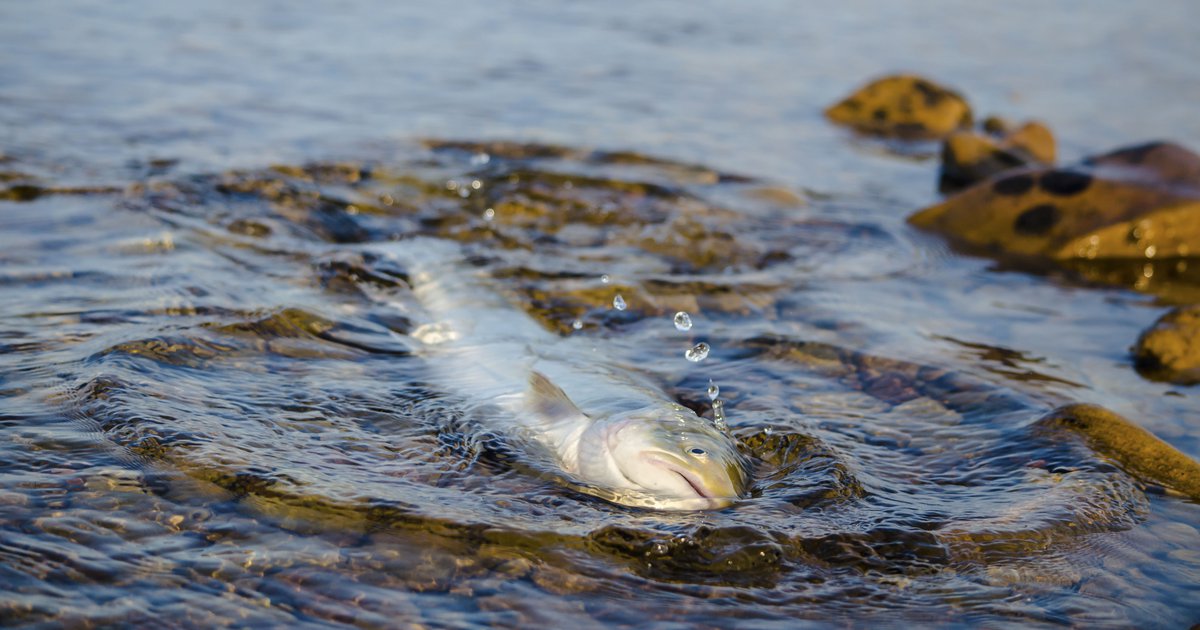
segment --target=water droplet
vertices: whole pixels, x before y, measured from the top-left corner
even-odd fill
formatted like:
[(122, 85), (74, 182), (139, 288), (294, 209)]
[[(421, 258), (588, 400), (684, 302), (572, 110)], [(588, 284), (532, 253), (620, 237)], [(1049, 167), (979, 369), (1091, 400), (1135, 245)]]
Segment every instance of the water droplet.
[(710, 348), (708, 344), (704, 342), (700, 342), (685, 352), (685, 358), (692, 362), (699, 362), (707, 358), (710, 351)]
[(1145, 258), (1152, 258), (1157, 254), (1157, 249), (1155, 245), (1150, 245), (1145, 248)]
[(464, 186), (460, 188), (459, 187), (458, 191), (460, 198), (467, 198), (471, 195), (471, 191), (468, 187)]
[(445, 185), (447, 190), (453, 191), (458, 189), (459, 183), (454, 180), (447, 180)]
[(606, 274), (605, 274), (600, 277), (601, 284), (608, 284), (610, 281), (610, 276)]
[(687, 331), (691, 329), (692, 325), (692, 321), (688, 313), (681, 311), (674, 314), (674, 325), (677, 330), (682, 331)]
[(613, 307), (619, 311), (623, 311), (627, 309), (627, 304), (624, 298), (618, 293), (613, 300)]
[(1153, 277), (1154, 273), (1154, 266), (1152, 263), (1148, 263), (1143, 266), (1142, 274), (1145, 278), (1149, 278)]
[(495, 210), (492, 208), (488, 208), (484, 210), (482, 216), (485, 221), (490, 221), (494, 220), (495, 216)]
[(728, 426), (723, 408), (724, 403), (718, 399), (713, 402), (714, 427), (723, 432), (728, 432)]
[(479, 190), (482, 186), (482, 182), (479, 180), (473, 180), (471, 183), (471, 188), (475, 190)]
[(710, 378), (709, 384), (707, 390), (707, 394), (710, 399), (715, 401), (719, 395), (720, 391), (718, 384), (717, 386)]
[(583, 323), (581, 320), (577, 319), (572, 322), (572, 328), (575, 330), (581, 330), (583, 327)]

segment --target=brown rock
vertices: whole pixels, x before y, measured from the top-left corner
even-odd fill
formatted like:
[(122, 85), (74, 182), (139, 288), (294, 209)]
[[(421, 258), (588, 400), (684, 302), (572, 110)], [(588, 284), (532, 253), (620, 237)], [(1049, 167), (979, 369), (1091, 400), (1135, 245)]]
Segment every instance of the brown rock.
[(1035, 160), (1044, 164), (1053, 164), (1056, 158), (1056, 145), (1052, 132), (1042, 123), (1035, 121), (1030, 121), (1008, 134), (1003, 141), (1005, 145), (1023, 150)]
[(1141, 335), (1133, 349), (1135, 364), (1140, 373), (1149, 378), (1187, 385), (1200, 384), (1200, 305), (1174, 309), (1163, 316)]
[(1117, 462), (1123, 468), (1143, 481), (1176, 490), (1194, 500), (1200, 500), (1200, 464), (1163, 440), (1119, 415), (1095, 405), (1075, 404), (1061, 407), (1038, 421), (1038, 425), (1052, 430), (1067, 429), (1081, 436), (1093, 450)]
[(1008, 133), (1011, 129), (1011, 124), (1004, 118), (994, 115), (989, 115), (980, 123), (981, 127), (986, 133), (994, 135), (1003, 135)]
[(972, 113), (965, 99), (956, 92), (921, 77), (913, 75), (894, 75), (875, 80), (826, 110), (825, 115), (834, 122), (852, 127), (861, 132), (877, 135), (910, 139), (934, 139), (943, 137), (958, 129), (968, 127), (972, 121)]
[(1047, 127), (1037, 122), (1030, 122), (998, 139), (990, 136), (970, 131), (956, 131), (945, 139), (942, 146), (940, 188), (943, 192), (963, 188), (1008, 170), (1023, 167), (1052, 164), (1055, 157), (1055, 146), (1053, 136)]
[(1190, 258), (1200, 253), (1200, 175), (1200, 157), (1174, 145), (1156, 144), (1122, 150), (1067, 168), (1025, 168), (979, 184), (909, 217), (911, 224), (948, 235), (961, 244), (984, 249), (990, 253), (1065, 260)]

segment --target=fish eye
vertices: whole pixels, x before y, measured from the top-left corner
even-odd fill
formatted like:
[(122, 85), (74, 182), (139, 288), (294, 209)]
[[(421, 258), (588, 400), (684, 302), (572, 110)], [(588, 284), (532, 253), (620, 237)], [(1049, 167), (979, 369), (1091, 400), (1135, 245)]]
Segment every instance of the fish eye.
[(692, 455), (702, 456), (708, 453), (702, 448), (695, 447), (688, 450)]

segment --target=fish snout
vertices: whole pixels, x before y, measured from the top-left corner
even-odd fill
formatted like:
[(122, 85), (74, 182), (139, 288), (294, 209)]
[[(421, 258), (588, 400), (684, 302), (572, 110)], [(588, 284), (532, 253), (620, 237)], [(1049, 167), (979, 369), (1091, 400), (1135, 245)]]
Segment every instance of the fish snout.
[(736, 468), (736, 464), (726, 465), (719, 461), (690, 461), (659, 452), (645, 452), (642, 456), (668, 476), (662, 486), (672, 487), (677, 490), (675, 494), (684, 499), (703, 499), (713, 508), (726, 507), (741, 497), (744, 491), (744, 476), (738, 471), (730, 468)]

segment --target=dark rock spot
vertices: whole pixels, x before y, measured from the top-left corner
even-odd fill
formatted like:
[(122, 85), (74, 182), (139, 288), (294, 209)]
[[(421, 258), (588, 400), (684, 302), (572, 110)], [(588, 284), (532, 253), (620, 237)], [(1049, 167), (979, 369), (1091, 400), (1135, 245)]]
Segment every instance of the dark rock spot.
[(1088, 188), (1093, 180), (1092, 176), (1088, 174), (1064, 170), (1053, 170), (1043, 174), (1040, 179), (1040, 187), (1050, 194), (1058, 196), (1069, 196), (1077, 194)]
[(933, 107), (939, 103), (945, 95), (938, 87), (924, 80), (917, 80), (914, 84), (914, 89), (921, 94), (925, 101), (926, 106)]
[(872, 114), (873, 119), (880, 121), (886, 121), (889, 116), (888, 112), (883, 108), (876, 108)]
[(993, 185), (993, 190), (997, 195), (1011, 196), (1015, 196), (1023, 194), (1029, 191), (1034, 185), (1033, 175), (1025, 174), (1010, 176), (996, 181)]
[(1002, 118), (992, 115), (985, 118), (982, 122), (982, 128), (987, 133), (998, 136), (1007, 134), (1011, 128), (1013, 126)]
[(1018, 234), (1037, 236), (1045, 234), (1058, 222), (1060, 215), (1058, 208), (1051, 204), (1042, 204), (1033, 207), (1021, 213), (1017, 218), (1014, 225), (1014, 229)]
[(903, 138), (909, 137), (914, 138), (919, 138), (929, 133), (929, 128), (925, 125), (919, 122), (906, 122), (895, 124), (893, 133), (897, 136)]

